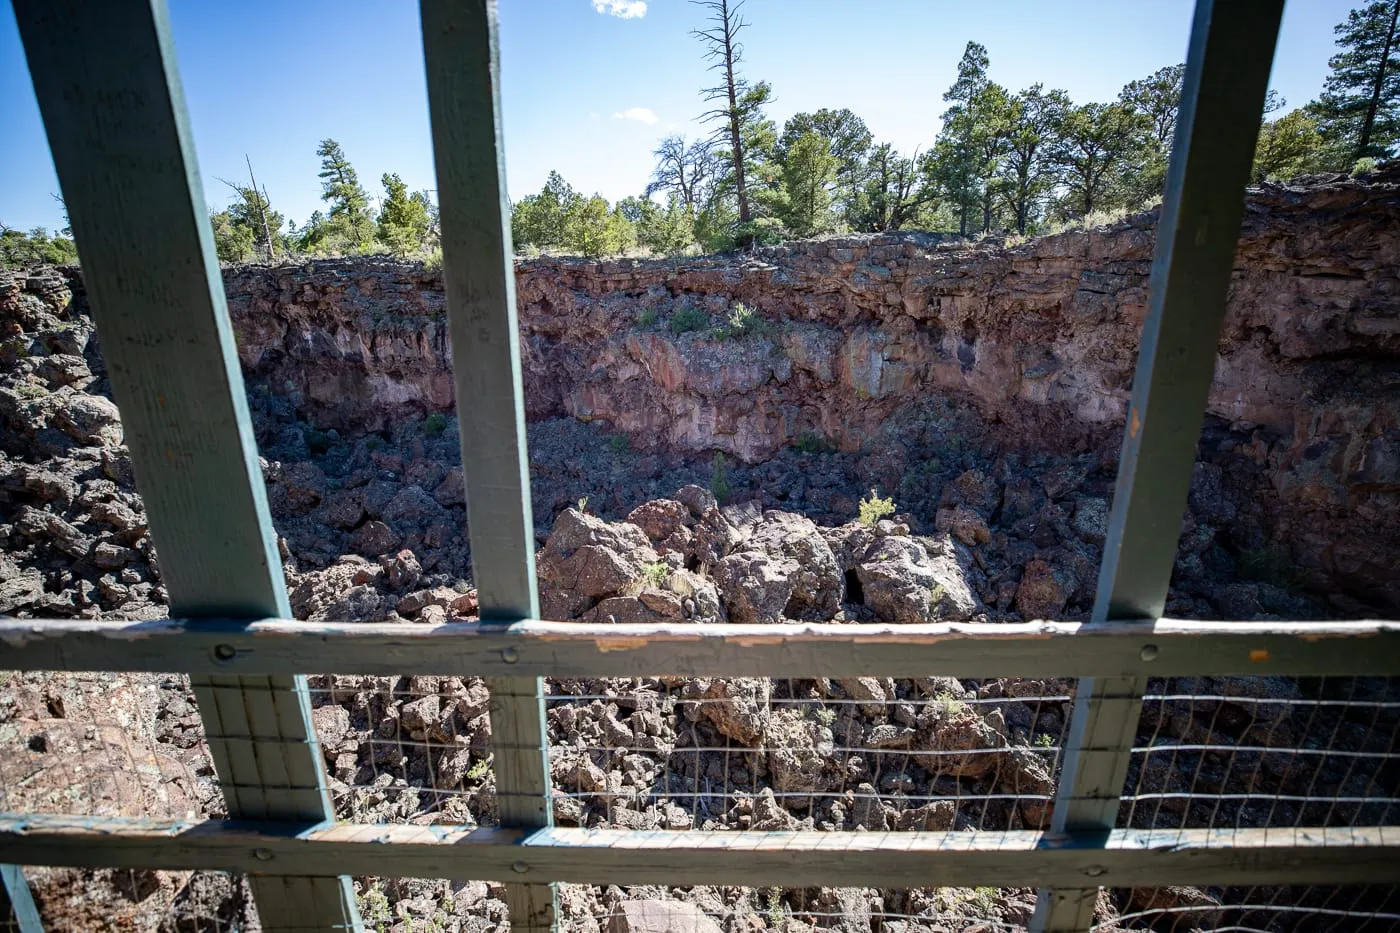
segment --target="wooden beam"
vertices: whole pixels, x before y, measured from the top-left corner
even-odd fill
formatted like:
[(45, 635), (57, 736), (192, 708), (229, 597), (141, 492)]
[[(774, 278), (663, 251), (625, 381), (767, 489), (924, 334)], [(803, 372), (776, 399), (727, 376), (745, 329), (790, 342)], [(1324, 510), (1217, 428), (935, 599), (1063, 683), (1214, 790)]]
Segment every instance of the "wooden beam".
[(471, 878), (515, 882), (521, 878), (593, 884), (916, 887), (1070, 885), (1092, 879), (1109, 886), (1387, 883), (1400, 872), (1400, 827), (1120, 831), (1055, 835), (1035, 832), (706, 832), (630, 831), (551, 828), (538, 830), (390, 824), (310, 825), (291, 832), (285, 824), (97, 821), (58, 817), (0, 818), (0, 858), (37, 864), (88, 867), (146, 866), (170, 870), (212, 869), (261, 875), (287, 870), (317, 874)]
[[(1158, 617), (1164, 609), (1209, 390), (1244, 205), (1244, 191), (1255, 147), (1284, 0), (1198, 0), (1191, 32), (1178, 119), (1157, 234), (1149, 297), (1092, 620)], [(1078, 685), (1052, 826), (1055, 831), (1106, 829), (1114, 827), (1141, 710), (1143, 675), (1083, 679)], [(1092, 926), (1097, 887), (1054, 893), (1042, 889), (1031, 927), (1039, 933), (1076, 933)]]
[[(173, 613), (193, 617), (290, 616), (242, 383), (180, 83), (165, 5), (161, 0), (19, 0), (14, 4), (30, 70), (83, 265), (83, 276)], [(247, 677), (224, 673), (194, 678), (195, 694), (230, 813), (244, 818), (324, 819), (332, 814), (303, 679), (297, 676)], [(264, 929), (360, 929), (349, 878), (307, 878), (255, 883), (254, 894)]]
[(0, 619), (0, 670), (121, 670), (163, 672), (273, 674), (312, 670), (352, 674), (406, 675), (467, 672), (480, 676), (628, 677), (642, 675), (811, 677), (828, 676), (1081, 677), (1306, 674), (1400, 675), (1400, 622), (1201, 622), (1164, 619), (1152, 622), (891, 625), (887, 624), (643, 625), (526, 622), (504, 627), (465, 623), (307, 623), (283, 620), (166, 620), (143, 622)]
[[(481, 618), (490, 626), (502, 626), (538, 615), (529, 477), (509, 213), (501, 135), (496, 0), (422, 0), (421, 9), (429, 103), (440, 204), (443, 263), (474, 577), (478, 587)], [(489, 679), (495, 784), (500, 822), (506, 827), (547, 827), (553, 822), (542, 680), (512, 673)], [(556, 923), (556, 893), (552, 886), (510, 883), (505, 890), (511, 925), (515, 931), (551, 931)]]

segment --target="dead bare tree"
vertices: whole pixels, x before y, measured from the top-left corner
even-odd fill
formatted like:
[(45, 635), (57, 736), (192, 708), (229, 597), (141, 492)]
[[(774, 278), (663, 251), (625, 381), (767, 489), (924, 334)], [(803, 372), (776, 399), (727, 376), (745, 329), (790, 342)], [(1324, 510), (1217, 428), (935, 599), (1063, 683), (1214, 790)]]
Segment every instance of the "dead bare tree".
[(691, 31), (707, 48), (705, 58), (712, 61), (711, 70), (722, 72), (722, 84), (701, 91), (707, 101), (722, 101), (723, 105), (701, 115), (704, 121), (723, 120), (723, 124), (716, 134), (716, 138), (728, 138), (733, 167), (740, 222), (745, 223), (752, 219), (744, 170), (744, 149), (741, 131), (742, 119), (740, 99), (749, 88), (748, 83), (735, 69), (742, 60), (743, 46), (737, 42), (737, 34), (749, 24), (740, 17), (742, 1), (732, 4), (727, 0), (692, 0), (698, 5), (711, 11), (712, 28)]
[(252, 191), (260, 196), (254, 199), (257, 205), (260, 221), (264, 232), (265, 244), (267, 248), (269, 263), (275, 262), (275, 244), (271, 232), (266, 212), (266, 208), (269, 203), (265, 192), (260, 193), (255, 178), (249, 157), (245, 153), (245, 158), (249, 171)]
[(698, 140), (689, 144), (683, 136), (673, 135), (665, 138), (654, 152), (657, 162), (652, 178), (644, 192), (649, 197), (660, 190), (677, 195), (688, 211), (694, 213), (705, 199), (706, 184), (711, 181), (715, 171), (715, 160), (712, 140)]
[[(250, 159), (245, 155), (249, 170), (251, 186), (244, 186), (221, 178), (217, 179), (236, 193), (244, 203), (243, 211), (246, 223), (255, 222), (262, 228), (262, 243), (265, 249), (269, 263), (276, 262), (275, 244), (267, 214), (267, 207), (270, 203), (265, 192), (258, 189)], [(256, 229), (253, 236), (256, 242), (257, 236)]]

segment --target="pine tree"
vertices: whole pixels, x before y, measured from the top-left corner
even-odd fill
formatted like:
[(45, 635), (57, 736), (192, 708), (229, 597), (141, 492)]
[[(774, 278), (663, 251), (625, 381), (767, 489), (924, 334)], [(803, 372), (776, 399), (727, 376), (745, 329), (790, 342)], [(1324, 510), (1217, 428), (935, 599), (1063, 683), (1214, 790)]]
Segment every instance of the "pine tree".
[(541, 193), (523, 198), (512, 207), (512, 237), (516, 247), (533, 247), (539, 249), (561, 248), (566, 244), (567, 217), (582, 197), (555, 171), (551, 171)]
[(344, 224), (354, 245), (362, 244), (371, 236), (368, 197), (358, 180), (357, 174), (346, 157), (339, 143), (332, 139), (324, 139), (319, 146), (316, 153), (322, 157), (322, 168), (318, 175), (322, 180), (322, 199), (330, 204), (329, 217), (332, 224)]
[(813, 113), (798, 113), (787, 120), (775, 148), (775, 158), (784, 163), (797, 141), (809, 132), (814, 132), (828, 140), (830, 152), (837, 162), (834, 196), (837, 205), (843, 213), (849, 214), (853, 201), (857, 196), (867, 173), (867, 157), (871, 148), (873, 137), (863, 120), (850, 110), (845, 108), (838, 110), (821, 109)]
[(1346, 21), (1335, 27), (1338, 45), (1345, 50), (1329, 59), (1330, 72), (1322, 94), (1309, 108), (1319, 124), (1323, 136), (1345, 147), (1352, 160), (1366, 156), (1383, 157), (1393, 155), (1400, 138), (1400, 55), (1397, 49), (1397, 23), (1400, 18), (1400, 0), (1383, 0), (1350, 12)]
[(222, 262), (246, 262), (255, 255), (255, 243), (253, 229), (248, 225), (235, 223), (229, 211), (225, 210), (210, 214), (210, 219), (217, 258)]
[(1305, 110), (1297, 109), (1276, 120), (1264, 123), (1260, 131), (1251, 178), (1257, 183), (1272, 180), (1287, 181), (1298, 175), (1320, 170), (1325, 159), (1325, 144), (1316, 122)]
[(409, 193), (407, 187), (398, 174), (385, 173), (381, 179), (386, 195), (382, 204), (378, 220), (378, 236), (396, 255), (406, 255), (425, 247), (430, 224), (429, 203), (425, 192)]
[(1136, 204), (1159, 195), (1163, 192), (1175, 132), (1185, 71), (1184, 63), (1162, 68), (1145, 78), (1130, 82), (1120, 92), (1118, 100), (1149, 123), (1139, 169), (1127, 182), (1126, 198)]
[(1141, 165), (1150, 128), (1148, 121), (1125, 104), (1091, 103), (1069, 109), (1060, 122), (1049, 157), (1058, 170), (1058, 181), (1065, 190), (1064, 211), (1068, 216), (1083, 218), (1097, 210), (1124, 205), (1126, 183)]
[(783, 218), (789, 230), (798, 237), (808, 237), (831, 230), (832, 187), (835, 183), (839, 162), (831, 153), (829, 140), (815, 131), (809, 131), (792, 143), (783, 167), (783, 186), (786, 197), (786, 209)]
[(888, 142), (874, 147), (866, 161), (864, 181), (846, 215), (855, 229), (867, 232), (878, 232), (899, 230), (915, 222), (923, 208), (935, 198), (934, 187), (924, 183), (917, 166), (917, 151), (914, 158), (901, 157)]
[(226, 259), (226, 261), (246, 261), (258, 253), (269, 262), (275, 261), (277, 252), (285, 246), (282, 230), (284, 220), (281, 214), (272, 210), (266, 194), (250, 185), (242, 185), (224, 181), (238, 196), (222, 214), (231, 228), (240, 231), (235, 239), (226, 241), (225, 251), (242, 252), (242, 243), (247, 242), (249, 255)]
[(980, 214), (980, 228), (984, 231), (991, 229), (997, 188), (993, 180), (1005, 151), (1011, 127), (1011, 98), (1001, 86), (990, 82), (987, 76), (989, 61), (986, 48), (979, 43), (969, 42), (959, 63), (957, 80), (943, 98), (952, 104), (943, 114), (943, 124), (933, 150), (925, 159), (925, 170), (928, 178), (952, 204), (958, 217), (959, 232), (966, 236), (979, 226), (976, 216)]
[(1045, 92), (1039, 83), (1011, 98), (1008, 133), (998, 179), (998, 190), (1008, 209), (1017, 233), (1024, 235), (1028, 227), (1036, 218), (1054, 182), (1054, 177), (1049, 158), (1057, 130), (1071, 105), (1067, 93), (1059, 90)]

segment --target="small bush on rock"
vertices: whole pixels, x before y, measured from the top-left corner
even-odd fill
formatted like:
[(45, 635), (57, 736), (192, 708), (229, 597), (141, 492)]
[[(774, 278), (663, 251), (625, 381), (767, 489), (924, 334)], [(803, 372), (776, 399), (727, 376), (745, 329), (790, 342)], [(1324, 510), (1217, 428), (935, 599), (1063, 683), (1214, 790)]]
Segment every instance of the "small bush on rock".
[(705, 326), (709, 319), (707, 314), (699, 309), (691, 308), (684, 308), (675, 312), (670, 318), (668, 324), (669, 329), (674, 336), (701, 330)]
[(872, 488), (869, 499), (863, 498), (860, 503), (859, 510), (859, 521), (868, 527), (873, 527), (882, 519), (894, 513), (895, 505), (892, 499), (879, 497), (876, 489)]
[(446, 429), (448, 422), (446, 417), (440, 413), (434, 413), (425, 418), (424, 429), (425, 433), (430, 436), (439, 436), (443, 434)]
[(736, 303), (725, 316), (724, 322), (711, 329), (708, 336), (715, 340), (742, 339), (749, 337), (767, 336), (771, 333), (772, 327), (771, 323), (753, 308), (741, 303)]

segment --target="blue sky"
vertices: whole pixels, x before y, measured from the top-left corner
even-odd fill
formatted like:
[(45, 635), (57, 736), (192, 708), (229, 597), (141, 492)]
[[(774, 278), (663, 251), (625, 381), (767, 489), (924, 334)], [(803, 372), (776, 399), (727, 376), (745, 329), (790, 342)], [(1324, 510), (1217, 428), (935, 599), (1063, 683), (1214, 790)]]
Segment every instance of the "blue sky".
[[(411, 188), (434, 188), (417, 6), (408, 0), (242, 0), (167, 0), (207, 198), (218, 207), (231, 193), (218, 179), (243, 180), (246, 152), (276, 208), (299, 223), (320, 206), (315, 149), (322, 137), (339, 139), (370, 193), (380, 195), (380, 174), (398, 171)], [(876, 137), (906, 152), (931, 144), (963, 46), (971, 39), (988, 46), (993, 79), (1015, 90), (1038, 81), (1067, 90), (1077, 102), (1113, 99), (1123, 84), (1183, 58), (1193, 4), (1187, 0), (748, 0), (745, 73), (772, 82), (776, 98), (769, 114), (779, 122), (798, 111), (848, 107), (863, 117)], [(539, 189), (553, 167), (578, 189), (614, 199), (641, 192), (649, 177), (655, 143), (668, 133), (700, 134), (695, 117), (705, 109), (697, 90), (711, 81), (691, 30), (701, 24), (704, 11), (682, 0), (501, 0), (502, 87), (508, 183), (513, 200)], [(0, 6), (0, 221), (13, 227), (58, 226), (60, 213), (50, 194), (59, 191), (9, 3)], [(1333, 47), (1333, 30), (1356, 0), (1290, 0), (1286, 12), (1271, 84), (1295, 107), (1319, 93)]]

